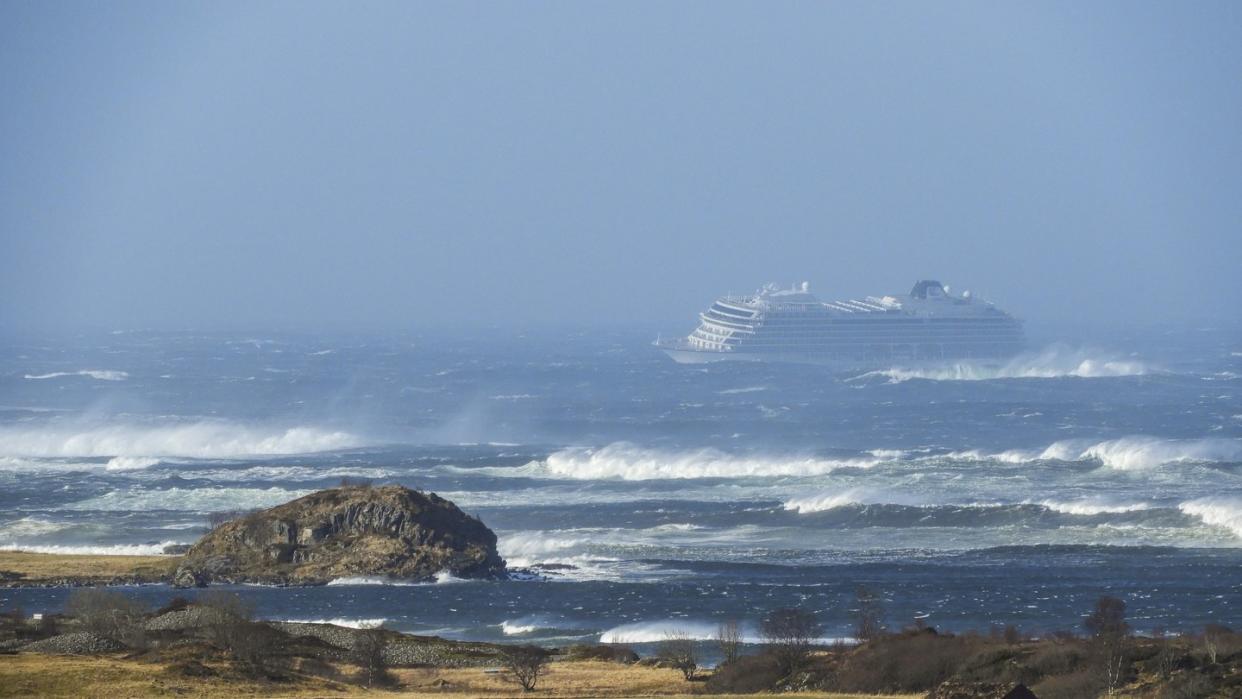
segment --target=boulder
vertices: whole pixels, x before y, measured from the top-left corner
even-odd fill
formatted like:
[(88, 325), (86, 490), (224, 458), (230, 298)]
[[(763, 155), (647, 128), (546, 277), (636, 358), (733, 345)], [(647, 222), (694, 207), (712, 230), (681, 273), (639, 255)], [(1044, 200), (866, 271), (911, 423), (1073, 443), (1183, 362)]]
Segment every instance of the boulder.
[(1003, 683), (974, 682), (952, 679), (941, 684), (927, 695), (927, 699), (1038, 699), (1034, 693), (1023, 684)]
[(505, 576), (505, 566), (496, 549), (496, 535), (479, 520), (462, 512), (455, 504), (434, 494), (393, 485), (384, 487), (350, 486), (319, 491), (280, 506), (246, 515), (218, 526), (190, 548), (173, 578), (178, 586), (196, 586), (210, 582), (318, 585), (340, 577), (373, 576), (409, 580), (429, 580), (442, 571), (461, 578), (492, 578)]

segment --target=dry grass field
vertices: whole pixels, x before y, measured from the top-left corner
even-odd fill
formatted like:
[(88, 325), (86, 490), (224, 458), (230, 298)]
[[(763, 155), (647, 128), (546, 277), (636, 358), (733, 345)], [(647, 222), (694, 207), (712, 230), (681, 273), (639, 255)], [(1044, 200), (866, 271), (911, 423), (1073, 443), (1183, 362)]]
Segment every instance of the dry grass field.
[(110, 556), (32, 553), (0, 550), (0, 581), (8, 579), (24, 584), (46, 584), (65, 579), (74, 579), (84, 583), (105, 582), (119, 578), (135, 578), (145, 580), (156, 580), (168, 578), (176, 568), (180, 557), (176, 556)]
[[(555, 662), (535, 692), (526, 694), (505, 678), (477, 669), (404, 669), (395, 671), (400, 687), (390, 690), (373, 690), (311, 677), (295, 683), (266, 683), (220, 677), (183, 677), (168, 673), (162, 665), (117, 657), (84, 657), (19, 654), (0, 656), (0, 697), (77, 697), (107, 699), (172, 696), (193, 698), (278, 697), (305, 699), (312, 697), (430, 697), (434, 696), (477, 697), (684, 697), (699, 692), (702, 684), (685, 682), (676, 671), (595, 661)], [(816, 697), (820, 699), (865, 699), (865, 695), (815, 694), (786, 694), (781, 697)]]

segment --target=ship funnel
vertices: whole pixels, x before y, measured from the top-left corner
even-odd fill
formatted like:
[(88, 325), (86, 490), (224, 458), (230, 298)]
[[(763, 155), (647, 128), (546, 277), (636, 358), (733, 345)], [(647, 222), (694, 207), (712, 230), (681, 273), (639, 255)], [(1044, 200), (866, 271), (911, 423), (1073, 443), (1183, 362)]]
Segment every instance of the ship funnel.
[(808, 281), (802, 281), (800, 287), (801, 285), (801, 291), (805, 293), (810, 291), (810, 286)]

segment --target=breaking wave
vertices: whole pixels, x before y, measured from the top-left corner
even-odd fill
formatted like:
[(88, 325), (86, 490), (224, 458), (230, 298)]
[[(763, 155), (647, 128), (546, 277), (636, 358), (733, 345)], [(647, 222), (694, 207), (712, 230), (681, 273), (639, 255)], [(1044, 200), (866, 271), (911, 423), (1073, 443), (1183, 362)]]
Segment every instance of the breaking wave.
[(1064, 440), (1056, 442), (1042, 450), (1011, 450), (995, 453), (977, 451), (951, 452), (947, 457), (962, 460), (991, 460), (1017, 464), (1039, 461), (1093, 461), (1114, 470), (1143, 470), (1176, 463), (1226, 463), (1242, 461), (1242, 440), (1225, 438), (1181, 439), (1167, 439), (1143, 435), (1134, 435), (1106, 441), (1078, 440)]
[(582, 545), (585, 541), (580, 538), (572, 538), (553, 536), (543, 531), (523, 531), (503, 535), (499, 538), (498, 551), (510, 566), (527, 567), (539, 562), (545, 562), (548, 556)]
[(1102, 497), (1092, 497), (1078, 500), (1062, 501), (1047, 499), (1037, 503), (1051, 511), (1064, 514), (1089, 516), (1103, 514), (1117, 514), (1149, 510), (1151, 506), (1147, 503), (1141, 502), (1118, 502)]
[(1214, 496), (1188, 501), (1180, 504), (1179, 508), (1182, 512), (1198, 518), (1206, 524), (1226, 528), (1232, 531), (1235, 536), (1242, 537), (1242, 499), (1234, 497), (1218, 497)]
[(551, 454), (541, 465), (543, 472), (550, 477), (586, 480), (597, 479), (639, 480), (809, 476), (822, 475), (844, 468), (869, 468), (878, 462), (874, 459), (826, 459), (811, 457), (760, 457), (733, 455), (711, 448), (683, 451), (670, 451), (645, 448), (624, 442), (617, 442), (601, 448), (567, 448)]
[(830, 491), (791, 499), (782, 504), (785, 510), (795, 511), (801, 514), (826, 511), (843, 507), (857, 505), (880, 504), (915, 506), (919, 504), (914, 498), (873, 489), (853, 488), (841, 491)]
[(887, 376), (891, 384), (916, 379), (935, 381), (973, 381), (1009, 379), (1060, 378), (1066, 377), (1093, 378), (1136, 376), (1152, 373), (1158, 369), (1142, 361), (1099, 356), (1061, 346), (1054, 346), (1036, 354), (1022, 354), (1003, 364), (995, 365), (971, 361), (961, 362), (946, 366), (923, 368), (904, 368), (898, 367), (865, 373), (850, 380)]
[(113, 370), (80, 370), (72, 372), (55, 372), (36, 375), (28, 374), (24, 375), (24, 379), (35, 380), (43, 380), (64, 377), (87, 377), (98, 380), (109, 381), (121, 381), (126, 380), (129, 376), (128, 372)]
[(174, 541), (166, 541), (161, 543), (149, 544), (84, 545), (61, 545), (27, 544), (4, 542), (0, 542), (0, 550), (69, 555), (161, 555), (165, 547), (185, 543)]
[[(603, 632), (599, 642), (607, 644), (646, 643), (654, 643), (663, 641), (671, 637), (677, 637), (700, 641), (710, 641), (716, 639), (720, 626), (714, 622), (683, 620), (661, 620), (630, 623), (614, 627)], [(756, 626), (742, 622), (739, 626), (743, 643), (756, 644), (764, 642)], [(837, 642), (854, 642), (849, 638), (826, 637), (812, 640), (814, 643), (827, 645)]]
[(359, 438), (349, 433), (308, 427), (276, 428), (258, 428), (222, 421), (203, 421), (192, 423), (150, 427), (126, 425), (103, 426), (78, 429), (59, 427), (32, 429), (28, 427), (0, 429), (0, 455), (30, 457), (165, 457), (222, 458), (295, 454), (329, 451), (360, 446)]
[(388, 586), (414, 586), (418, 584), (409, 581), (377, 576), (347, 576), (349, 577), (335, 578), (326, 583), (329, 586), (369, 586), (373, 585)]
[(129, 511), (165, 510), (195, 512), (220, 512), (236, 510), (244, 511), (272, 507), (308, 494), (310, 490), (291, 490), (275, 487), (265, 489), (249, 488), (173, 488), (164, 489), (145, 489), (141, 488), (114, 491), (64, 506), (68, 510)]
[(369, 619), (355, 618), (324, 618), (320, 619), (289, 619), (275, 620), (286, 623), (321, 624), (326, 624), (355, 629), (372, 629), (381, 627), (388, 620), (385, 618), (373, 618)]
[(117, 456), (109, 460), (104, 468), (109, 471), (119, 471), (140, 470), (148, 468), (157, 464), (161, 461), (157, 458), (127, 456)]

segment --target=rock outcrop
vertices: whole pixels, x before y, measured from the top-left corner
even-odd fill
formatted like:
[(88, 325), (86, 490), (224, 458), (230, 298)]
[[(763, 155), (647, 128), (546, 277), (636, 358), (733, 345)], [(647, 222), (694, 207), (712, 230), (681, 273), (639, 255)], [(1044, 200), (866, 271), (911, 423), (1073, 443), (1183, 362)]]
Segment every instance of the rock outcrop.
[(374, 576), (408, 580), (428, 580), (443, 572), (462, 578), (484, 578), (504, 576), (506, 567), (496, 550), (496, 535), (479, 520), (462, 512), (455, 504), (432, 493), (425, 493), (398, 486), (351, 486), (320, 491), (270, 509), (253, 513), (220, 525), (189, 549), (172, 582), (181, 587), (200, 586), (212, 582), (314, 585), (349, 576)]

